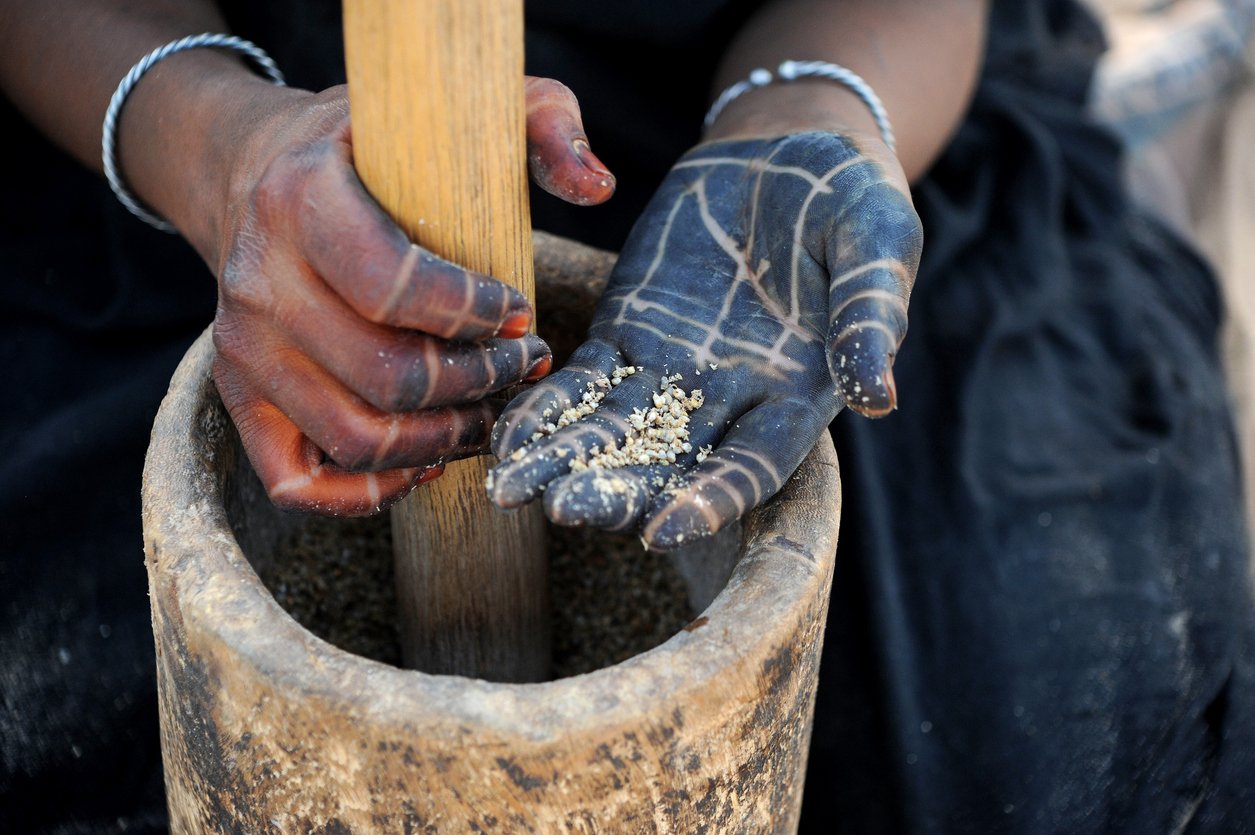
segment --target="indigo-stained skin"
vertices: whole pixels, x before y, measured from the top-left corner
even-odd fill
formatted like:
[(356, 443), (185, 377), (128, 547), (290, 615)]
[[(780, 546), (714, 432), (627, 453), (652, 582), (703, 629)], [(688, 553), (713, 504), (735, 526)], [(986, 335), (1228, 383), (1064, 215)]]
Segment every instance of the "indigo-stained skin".
[[(907, 193), (849, 139), (827, 132), (807, 132), (774, 139), (729, 140), (699, 145), (675, 164), (631, 233), (596, 312), (588, 338), (563, 369), (513, 400), (493, 429), (493, 451), (503, 460), (494, 470), (489, 493), (500, 507), (518, 506), (545, 493), (545, 510), (554, 523), (627, 530), (640, 526), (649, 546), (666, 549), (714, 532), (776, 493), (844, 405), (872, 418), (885, 415), (897, 405), (891, 364), (907, 328), (907, 302), (922, 247), (922, 230)], [(624, 438), (632, 409), (647, 406), (663, 375), (682, 374), (682, 389), (702, 388), (705, 401), (690, 423), (692, 449), (673, 466), (615, 470), (625, 483), (612, 492), (596, 488), (597, 470), (569, 474), (571, 459)], [(539, 427), (580, 398), (588, 382), (629, 364), (639, 371), (611, 390), (594, 414), (529, 444)], [(715, 449), (699, 464), (695, 455), (707, 444)], [(527, 443), (526, 452), (515, 461), (510, 455)]]
[[(209, 258), (218, 273), (219, 299), (213, 334), (216, 353), (213, 377), (248, 455), (274, 503), (286, 509), (338, 515), (369, 515), (399, 500), (417, 484), (440, 475), (446, 462), (485, 451), (501, 406), (490, 395), (521, 381), (534, 381), (549, 372), (552, 362), (548, 345), (528, 331), (533, 317), (527, 298), (507, 285), (449, 262), (412, 243), (367, 192), (355, 173), (346, 88), (338, 87), (315, 95), (296, 91), (282, 130), (262, 130), (236, 154), (233, 190), (239, 208), (229, 216), (224, 245)], [(573, 93), (552, 79), (528, 78), (526, 82), (529, 171), (539, 185), (574, 204), (593, 205), (613, 194), (615, 180), (591, 152)]]

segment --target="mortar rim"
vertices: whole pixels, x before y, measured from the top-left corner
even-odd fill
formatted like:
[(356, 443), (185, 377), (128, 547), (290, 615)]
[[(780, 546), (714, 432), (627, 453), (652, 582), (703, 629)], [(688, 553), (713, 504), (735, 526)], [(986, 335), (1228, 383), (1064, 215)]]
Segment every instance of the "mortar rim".
[[(692, 691), (718, 681), (730, 687), (753, 678), (745, 665), (771, 656), (770, 646), (786, 646), (787, 636), (816, 605), (826, 612), (826, 591), (834, 562), (840, 504), (840, 483), (832, 441), (826, 434), (778, 496), (746, 517), (740, 556), (731, 578), (702, 615), (709, 621), (698, 630), (682, 630), (660, 645), (620, 663), (588, 673), (537, 683), (511, 684), (405, 670), (350, 653), (314, 635), (285, 611), (257, 576), (227, 523), (220, 481), (210, 470), (214, 450), (198, 449), (197, 420), (217, 396), (210, 375), (214, 351), (208, 328), (186, 353), (159, 411), (145, 464), (143, 490), (145, 544), (156, 627), (158, 605), (178, 623), (189, 651), (201, 648), (210, 667), (222, 661), (214, 656), (213, 635), (259, 675), (296, 700), (322, 701), (365, 720), (428, 735), (457, 736), (468, 726), (493, 729), (503, 738), (555, 739), (585, 727), (630, 723), (642, 698), (680, 706)], [(818, 524), (808, 530), (799, 519), (809, 514)], [(818, 498), (825, 494), (834, 497), (828, 509)]]

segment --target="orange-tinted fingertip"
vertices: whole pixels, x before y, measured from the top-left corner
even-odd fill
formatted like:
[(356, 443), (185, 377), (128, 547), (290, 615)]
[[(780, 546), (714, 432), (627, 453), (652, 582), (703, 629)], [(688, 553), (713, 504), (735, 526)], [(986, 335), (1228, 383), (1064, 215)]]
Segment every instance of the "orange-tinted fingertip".
[(531, 312), (527, 310), (519, 310), (509, 315), (502, 324), (496, 335), (502, 338), (520, 338), (529, 332), (533, 319)]
[(438, 465), (424, 470), (420, 475), (415, 483), (420, 485), (427, 483), (436, 479), (443, 475), (445, 469), (444, 465)]
[(848, 397), (847, 402), (852, 410), (864, 417), (871, 418), (879, 418), (887, 416), (897, 408), (897, 399), (896, 384), (891, 371), (887, 369), (881, 376), (880, 381), (884, 396), (876, 396), (870, 393), (866, 393), (860, 396)]
[(615, 179), (610, 171), (592, 151), (588, 140), (582, 137), (575, 139), (572, 143), (572, 147), (583, 166), (594, 174), (606, 178), (611, 182)]
[(592, 174), (593, 180), (583, 184), (584, 199), (594, 204), (601, 202), (612, 196), (616, 186), (616, 179), (604, 163), (593, 153), (587, 139), (579, 138), (572, 142), (572, 147), (578, 159), (585, 169)]
[(523, 378), (524, 382), (535, 382), (543, 378), (549, 374), (552, 368), (552, 355), (543, 357), (535, 362), (528, 370), (526, 376)]

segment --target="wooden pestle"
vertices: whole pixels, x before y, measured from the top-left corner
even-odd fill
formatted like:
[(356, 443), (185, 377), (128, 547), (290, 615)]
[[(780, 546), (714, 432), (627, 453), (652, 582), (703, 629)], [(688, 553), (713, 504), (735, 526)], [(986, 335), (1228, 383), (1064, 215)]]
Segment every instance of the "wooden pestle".
[[(535, 300), (526, 160), (522, 0), (344, 0), (345, 49), (356, 169), (367, 188), (416, 243), (462, 266), (505, 281)], [(442, 477), (420, 488), (391, 510), (404, 665), (426, 672), (516, 682), (545, 680), (550, 670), (547, 561), (543, 516), (536, 504), (508, 514), (489, 503), (484, 485), (490, 459), (481, 457), (450, 463)]]

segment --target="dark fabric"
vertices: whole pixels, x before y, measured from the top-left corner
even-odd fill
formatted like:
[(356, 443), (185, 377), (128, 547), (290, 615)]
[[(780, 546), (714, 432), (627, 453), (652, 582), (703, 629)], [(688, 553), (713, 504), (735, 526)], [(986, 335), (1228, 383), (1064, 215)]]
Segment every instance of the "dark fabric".
[(911, 302), (911, 329), (895, 368), (902, 408), (879, 423), (844, 414), (832, 426), (843, 470), (845, 503), (805, 801), (805, 832), (1245, 832), (1255, 825), (1255, 733), (1251, 587), (1237, 455), (1215, 343), (1221, 307), (1208, 269), (1165, 230), (1123, 204), (1115, 145), (1081, 116), (1089, 63), (1096, 31), (1069, 3), (1000, 6), (988, 69), (964, 128), (915, 197), (925, 225), (925, 256)]
[[(927, 228), (925, 260), (912, 305), (911, 331), (896, 370), (903, 409), (877, 424), (843, 415), (834, 427), (846, 483), (842, 535), (805, 804), (805, 831), (1162, 832), (1193, 811), (1193, 832), (1238, 832), (1254, 818), (1246, 785), (1252, 782), (1251, 611), (1235, 454), (1213, 345), (1219, 305), (1207, 270), (1165, 231), (1130, 213), (1119, 198), (1115, 146), (1081, 118), (1082, 97), (1101, 42), (1092, 23), (1071, 0), (1002, 0), (996, 8), (987, 69), (972, 115), (944, 159), (915, 196)], [(0, 115), (11, 150), (0, 211), (0, 452), (0, 827), (6, 832), (155, 832), (164, 829), (150, 627), (139, 523), (138, 479), (152, 419), (178, 358), (213, 316), (213, 280), (188, 246), (129, 217), (101, 182), (44, 142), (2, 101)], [(580, 96), (593, 146), (620, 178), (619, 192), (607, 207), (572, 210), (542, 195), (533, 199), (537, 226), (616, 250), (666, 168), (696, 138), (716, 55), (753, 2), (704, 2), (589, 6), (576, 0), (529, 1), (528, 71), (561, 78)], [(234, 29), (270, 50), (293, 84), (319, 89), (343, 80), (337, 2), (224, 3)]]
[(102, 182), (46, 143), (1, 99), (0, 120), (13, 153), (0, 204), (0, 378), (5, 403), (0, 414), (0, 651), (0, 830), (7, 832), (163, 832), (165, 818), (158, 739), (152, 638), (142, 548), (138, 489), (149, 429), (176, 362), (213, 313), (214, 281), (186, 244), (127, 217)]

